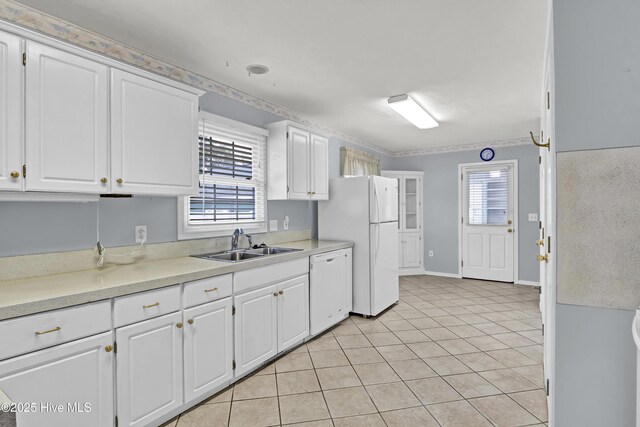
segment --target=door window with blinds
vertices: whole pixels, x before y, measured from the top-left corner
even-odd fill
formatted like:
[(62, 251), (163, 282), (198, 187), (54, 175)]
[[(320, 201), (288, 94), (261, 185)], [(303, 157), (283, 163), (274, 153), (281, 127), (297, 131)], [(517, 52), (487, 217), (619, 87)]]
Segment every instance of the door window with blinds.
[(240, 227), (250, 232), (266, 231), (266, 130), (206, 113), (201, 113), (198, 141), (193, 144), (199, 153), (199, 195), (185, 198), (181, 206), (184, 238), (225, 235)]
[(511, 168), (507, 167), (498, 167), (494, 168), (471, 169), (466, 171), (466, 181), (468, 220), (468, 225), (506, 225), (509, 217), (509, 212), (510, 200), (512, 196), (512, 175)]

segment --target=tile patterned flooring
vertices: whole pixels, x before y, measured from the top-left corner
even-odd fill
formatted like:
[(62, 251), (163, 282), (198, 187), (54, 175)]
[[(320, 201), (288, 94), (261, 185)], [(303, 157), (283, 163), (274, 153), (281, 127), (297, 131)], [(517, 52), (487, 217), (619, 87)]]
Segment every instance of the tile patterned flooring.
[(332, 329), (166, 424), (171, 427), (244, 426), (306, 426), (310, 427), (375, 426), (479, 427), (484, 426), (544, 426), (547, 420), (546, 394), (543, 387), (541, 318), (538, 307), (539, 296), (537, 288), (492, 282), (425, 276), (404, 276), (400, 282), (400, 302), (376, 318), (351, 317)]

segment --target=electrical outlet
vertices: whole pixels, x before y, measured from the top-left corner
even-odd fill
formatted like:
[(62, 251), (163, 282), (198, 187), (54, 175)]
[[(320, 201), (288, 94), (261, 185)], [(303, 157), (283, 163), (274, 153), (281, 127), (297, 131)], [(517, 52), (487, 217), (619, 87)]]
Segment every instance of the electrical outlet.
[(537, 222), (538, 220), (538, 214), (536, 213), (529, 213), (528, 216), (528, 221), (533, 222)]
[(285, 216), (283, 222), (283, 230), (288, 230), (289, 226), (289, 217), (287, 216)]
[(278, 221), (276, 220), (270, 220), (269, 223), (269, 231), (273, 232), (278, 230)]
[(433, 250), (429, 250), (428, 252), (428, 256), (431, 257), (435, 256), (434, 255), (434, 251)]
[(135, 243), (141, 243), (146, 242), (147, 238), (147, 229), (146, 225), (142, 225), (138, 226), (135, 226)]

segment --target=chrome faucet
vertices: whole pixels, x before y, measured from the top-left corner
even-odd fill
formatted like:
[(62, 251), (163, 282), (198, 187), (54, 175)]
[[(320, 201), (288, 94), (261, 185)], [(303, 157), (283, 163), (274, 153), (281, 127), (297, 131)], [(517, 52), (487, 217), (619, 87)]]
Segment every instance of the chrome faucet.
[(238, 250), (238, 244), (239, 236), (244, 234), (247, 238), (249, 243), (249, 249), (253, 246), (252, 240), (252, 236), (248, 234), (245, 234), (243, 229), (239, 228), (236, 228), (233, 233), (231, 237), (231, 250), (233, 251)]

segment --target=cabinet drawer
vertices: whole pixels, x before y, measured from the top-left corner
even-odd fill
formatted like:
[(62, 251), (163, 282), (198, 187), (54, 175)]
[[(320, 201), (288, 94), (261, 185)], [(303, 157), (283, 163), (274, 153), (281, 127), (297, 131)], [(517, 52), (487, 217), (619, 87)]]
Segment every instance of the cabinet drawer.
[(122, 297), (116, 298), (114, 302), (114, 327), (118, 327), (163, 315), (180, 310), (181, 306), (180, 296), (180, 286), (177, 285), (169, 287)]
[(218, 276), (190, 282), (184, 283), (184, 307), (187, 308), (223, 298), (232, 295), (232, 277), (231, 273), (226, 275)]
[(110, 300), (94, 303), (17, 318), (0, 322), (0, 341), (6, 345), (0, 345), (0, 359), (3, 359), (74, 340), (107, 331), (111, 329), (111, 323)]
[(307, 274), (309, 270), (309, 257), (279, 263), (271, 265), (238, 272), (233, 274), (233, 284), (234, 292), (242, 292), (247, 290)]

